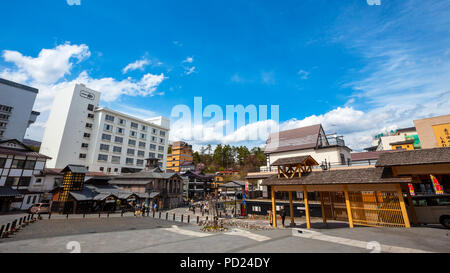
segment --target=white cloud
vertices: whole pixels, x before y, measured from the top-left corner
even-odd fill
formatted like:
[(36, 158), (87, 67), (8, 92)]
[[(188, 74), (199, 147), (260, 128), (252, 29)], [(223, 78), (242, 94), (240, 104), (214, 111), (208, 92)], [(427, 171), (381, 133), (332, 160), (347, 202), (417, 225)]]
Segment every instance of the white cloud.
[(79, 5), (77, 6), (81, 5), (81, 0), (66, 0), (67, 4), (71, 6), (75, 5)]
[(20, 78), (22, 81), (27, 80), (31, 80), (34, 82), (50, 84), (54, 83), (66, 75), (69, 75), (73, 65), (73, 58), (80, 62), (91, 56), (88, 46), (83, 44), (79, 45), (73, 45), (66, 43), (53, 49), (42, 49), (37, 57), (35, 58), (27, 56), (23, 56), (20, 52), (8, 50), (3, 51), (2, 56), (5, 61), (13, 63), (17, 68), (17, 70), (12, 70), (8, 69), (2, 72), (2, 74), (11, 76), (14, 78)]
[(133, 63), (128, 64), (122, 71), (124, 75), (125, 74), (130, 71), (139, 70), (143, 71), (144, 67), (150, 64), (150, 61), (146, 58), (144, 57), (140, 60), (138, 60)]
[(304, 70), (300, 70), (298, 73), (298, 74), (302, 80), (305, 80), (309, 78), (310, 73)]
[(188, 75), (189, 75), (195, 72), (196, 67), (194, 66), (190, 68), (185, 68), (185, 74)]
[(274, 85), (275, 83), (275, 77), (274, 72), (262, 72), (261, 75), (262, 82), (268, 85)]
[(183, 63), (193, 63), (194, 61), (193, 57), (187, 57), (184, 61), (183, 59)]
[(88, 46), (84, 45), (73, 45), (66, 43), (51, 49), (42, 49), (37, 57), (23, 56), (20, 52), (7, 50), (3, 51), (2, 57), (6, 61), (14, 63), (15, 67), (3, 69), (0, 73), (0, 77), (32, 86), (40, 90), (35, 101), (34, 110), (42, 112), (35, 124), (31, 126), (27, 132), (27, 136), (37, 140), (41, 139), (45, 128), (44, 124), (47, 120), (52, 105), (53, 99), (57, 92), (64, 88), (78, 83), (82, 83), (95, 90), (102, 92), (102, 102), (112, 102), (117, 100), (123, 95), (144, 97), (164, 94), (156, 89), (167, 78), (164, 74), (156, 75), (148, 73), (137, 80), (130, 77), (120, 80), (111, 77), (97, 78), (90, 76), (87, 71), (83, 71), (77, 76), (70, 80), (65, 77), (70, 75), (74, 65), (78, 64), (87, 58), (91, 55)]

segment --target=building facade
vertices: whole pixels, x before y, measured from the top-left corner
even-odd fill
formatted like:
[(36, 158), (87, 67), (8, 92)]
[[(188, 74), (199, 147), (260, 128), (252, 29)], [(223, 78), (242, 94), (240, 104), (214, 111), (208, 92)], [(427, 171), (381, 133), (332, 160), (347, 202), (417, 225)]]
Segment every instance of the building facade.
[(159, 158), (162, 169), (166, 166), (170, 121), (163, 117), (159, 117), (147, 120), (143, 120), (103, 107), (98, 107), (101, 93), (88, 88), (82, 84), (78, 84), (60, 91), (56, 96), (47, 124), (40, 151), (53, 158), (47, 163), (49, 168), (63, 168), (70, 164), (86, 166), (91, 171), (99, 171), (110, 174), (116, 174), (132, 172), (137, 172), (144, 169), (144, 158)]
[(20, 141), (23, 141), (27, 128), (35, 122), (40, 113), (32, 110), (36, 97), (38, 93), (38, 89), (27, 86), (3, 79), (0, 78), (0, 140), (11, 139), (16, 139)]
[[(5, 140), (0, 142), (0, 208), (2, 212), (12, 209), (25, 210), (35, 203), (40, 202), (45, 189), (42, 185), (43, 180), (37, 180), (35, 175), (39, 175), (44, 168), (49, 157), (33, 151), (18, 140)], [(7, 198), (1, 198), (1, 191), (5, 191), (9, 193), (14, 192), (14, 196), (8, 194)]]
[(419, 149), (421, 148), (421, 144), (415, 127), (408, 127), (395, 130), (388, 132), (381, 133), (375, 136), (371, 147), (365, 149), (368, 151), (375, 151), (398, 150), (408, 150)]
[(443, 115), (445, 116), (440, 116), (423, 119), (414, 121), (422, 146), (425, 149), (441, 147), (450, 147), (450, 115)]
[(168, 154), (167, 159), (167, 170), (171, 170), (177, 172), (181, 172), (181, 170), (183, 163), (188, 162), (193, 162), (193, 155), (192, 146), (185, 142), (179, 141), (172, 143), (172, 149), (171, 154)]
[(326, 135), (324, 130), (320, 124), (309, 126), (270, 134), (265, 151), (267, 159), (267, 165), (262, 171), (270, 171), (270, 165), (277, 160), (282, 158), (309, 155), (313, 157), (320, 165), (347, 165), (351, 163), (351, 149), (346, 146), (342, 136), (332, 135)]

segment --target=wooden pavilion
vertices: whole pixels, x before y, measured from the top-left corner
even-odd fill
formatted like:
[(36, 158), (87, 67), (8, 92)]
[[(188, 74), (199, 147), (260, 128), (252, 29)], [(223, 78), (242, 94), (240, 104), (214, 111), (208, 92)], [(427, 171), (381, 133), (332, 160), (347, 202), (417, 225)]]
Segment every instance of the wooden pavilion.
[[(348, 220), (350, 228), (353, 228), (354, 224), (371, 226), (410, 227), (410, 224), (402, 192), (402, 184), (413, 182), (411, 177), (395, 177), (391, 168), (350, 168), (342, 170), (333, 170), (327, 171), (313, 170), (313, 166), (319, 165), (311, 156), (299, 156), (301, 157), (283, 158), (278, 160), (271, 165), (278, 167), (278, 175), (274, 175), (264, 180), (262, 184), (271, 187), (272, 205), (272, 211), (276, 211), (275, 192), (289, 192), (289, 197), (291, 221), (294, 225), (292, 192), (303, 192), (307, 229), (311, 228), (310, 215), (308, 201), (308, 192), (320, 192), (323, 222), (326, 223), (327, 219), (340, 220)], [(277, 228), (277, 215), (273, 212), (273, 225)]]

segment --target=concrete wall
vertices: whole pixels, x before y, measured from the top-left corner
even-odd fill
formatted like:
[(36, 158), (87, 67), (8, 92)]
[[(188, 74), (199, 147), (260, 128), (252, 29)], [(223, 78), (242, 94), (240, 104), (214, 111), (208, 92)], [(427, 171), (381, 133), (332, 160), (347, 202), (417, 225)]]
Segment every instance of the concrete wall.
[(313, 149), (300, 150), (275, 153), (270, 154), (270, 164), (274, 163), (278, 159), (283, 158), (300, 156), (309, 155), (312, 157), (320, 164), (326, 160), (328, 164), (329, 163), (336, 163), (341, 162), (340, 153), (344, 154), (345, 159), (351, 159), (350, 151), (348, 148), (342, 147), (336, 146), (338, 147), (333, 147), (318, 149), (317, 150)]

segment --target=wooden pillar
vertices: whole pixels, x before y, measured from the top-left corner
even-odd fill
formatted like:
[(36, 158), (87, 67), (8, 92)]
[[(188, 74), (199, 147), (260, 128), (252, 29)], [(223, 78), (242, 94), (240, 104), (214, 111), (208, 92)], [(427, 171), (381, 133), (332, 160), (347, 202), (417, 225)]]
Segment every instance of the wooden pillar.
[(304, 186), (304, 198), (305, 214), (307, 226), (307, 229), (311, 229), (310, 216), (308, 200), (308, 195), (307, 188), (308, 187)]
[(293, 200), (292, 193), (290, 190), (289, 194), (290, 210), (290, 212), (291, 224), (295, 224), (294, 215)]
[(406, 228), (410, 228), (410, 223), (406, 208), (403, 197), (401, 186), (400, 184), (397, 184), (397, 192), (403, 217), (405, 225)]
[(347, 215), (348, 213), (349, 226), (350, 228), (354, 228), (353, 219), (352, 217), (351, 206), (349, 198), (348, 190), (347, 186), (344, 186), (344, 192), (346, 201)]
[(418, 221), (415, 209), (411, 195), (408, 188), (407, 194), (408, 202), (410, 205), (409, 207), (411, 216), (413, 221), (414, 226), (415, 225), (418, 225)]
[(323, 222), (325, 224), (327, 224), (326, 218), (325, 209), (323, 198), (323, 194), (324, 193), (320, 192), (321, 207)]
[(277, 228), (277, 218), (276, 209), (275, 192), (275, 188), (272, 184), (271, 189), (272, 206), (273, 227)]

